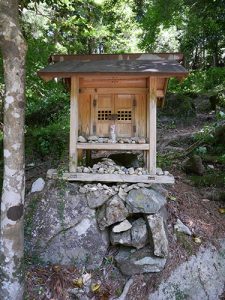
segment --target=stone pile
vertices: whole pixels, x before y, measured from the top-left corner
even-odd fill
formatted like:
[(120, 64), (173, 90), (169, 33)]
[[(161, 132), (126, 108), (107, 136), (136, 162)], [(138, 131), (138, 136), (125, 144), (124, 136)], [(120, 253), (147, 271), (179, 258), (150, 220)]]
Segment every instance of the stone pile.
[[(132, 190), (137, 190), (141, 188), (151, 188), (160, 193), (165, 197), (167, 197), (168, 193), (166, 189), (165, 189), (160, 185), (158, 184), (146, 183), (139, 182), (141, 183), (128, 184), (130, 183), (118, 183), (110, 186), (110, 185), (100, 183), (92, 184), (86, 184), (82, 186), (79, 187), (79, 193), (84, 194), (86, 194), (89, 204), (90, 207), (93, 208), (97, 207), (103, 204), (105, 201), (102, 204), (102, 198), (106, 197), (106, 201), (111, 196), (118, 194), (118, 195), (123, 201), (127, 197), (129, 192)], [(94, 207), (94, 203), (97, 202), (97, 205), (95, 206)]]
[(36, 255), (45, 262), (68, 264), (74, 263), (80, 267), (84, 266), (88, 269), (93, 269), (100, 265), (107, 253), (110, 244), (118, 250), (114, 260), (121, 272), (126, 275), (130, 275), (148, 272), (157, 272), (163, 269), (168, 253), (168, 243), (166, 229), (166, 199), (168, 192), (158, 184), (134, 183), (136, 184), (121, 183), (108, 185), (100, 183), (90, 184), (66, 183), (63, 188), (53, 181), (48, 181), (42, 191), (32, 192), (26, 200), (31, 205), (31, 209), (26, 208), (26, 220), (31, 220), (27, 226), (25, 249), (32, 255)]
[[(103, 158), (102, 161), (97, 163), (92, 166), (94, 167), (78, 166), (77, 169), (77, 173), (90, 173), (97, 174), (95, 173), (102, 174), (115, 174), (126, 175), (124, 174), (131, 175), (147, 175), (148, 173), (147, 169), (145, 168), (139, 167), (135, 168), (133, 167), (127, 168), (124, 166), (117, 165), (112, 159), (107, 158)], [(162, 169), (161, 168), (157, 168), (156, 173), (156, 175), (169, 175), (171, 174), (167, 171), (162, 171)]]
[(103, 231), (108, 230), (111, 244), (118, 247), (118, 253), (115, 258), (117, 265), (123, 274), (128, 275), (149, 272), (157, 272), (162, 270), (166, 262), (166, 258), (168, 254), (168, 243), (166, 229), (166, 201), (167, 191), (158, 185), (139, 183), (130, 185), (125, 184), (109, 186), (98, 183), (97, 185), (89, 184), (80, 187), (80, 192), (86, 194), (88, 205), (92, 208), (96, 208), (96, 217), (99, 228)]
[[(110, 138), (104, 137), (93, 136), (95, 135), (85, 138), (84, 136), (79, 136), (78, 138), (78, 142), (81, 143), (114, 143)], [(142, 137), (133, 137), (129, 138), (118, 138), (116, 142), (119, 143), (124, 144), (144, 144), (148, 142), (148, 141), (146, 138)]]

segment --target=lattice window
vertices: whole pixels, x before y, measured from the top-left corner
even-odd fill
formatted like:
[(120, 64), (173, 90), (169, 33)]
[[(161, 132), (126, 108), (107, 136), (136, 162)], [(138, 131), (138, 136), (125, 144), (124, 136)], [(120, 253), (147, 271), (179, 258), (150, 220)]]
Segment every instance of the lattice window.
[(109, 118), (110, 115), (111, 117), (112, 111), (110, 110), (98, 110), (98, 120), (102, 120), (100, 121), (104, 120), (108, 120)]
[(132, 114), (131, 110), (119, 110), (121, 111), (117, 111), (117, 120), (124, 121), (128, 121), (132, 119)]

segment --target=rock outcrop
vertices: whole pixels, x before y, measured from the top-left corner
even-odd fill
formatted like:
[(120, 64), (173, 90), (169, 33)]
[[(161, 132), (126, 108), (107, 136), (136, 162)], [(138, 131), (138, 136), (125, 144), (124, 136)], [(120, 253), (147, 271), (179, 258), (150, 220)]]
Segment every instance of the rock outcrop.
[(31, 194), (28, 198), (29, 202), (26, 211), (25, 219), (29, 221), (29, 224), (25, 224), (25, 233), (27, 233), (25, 238), (26, 244), (26, 249), (29, 255), (37, 256), (45, 262), (66, 264), (75, 264), (79, 266), (85, 266), (88, 268), (94, 268), (100, 265), (107, 251), (109, 245), (108, 236), (106, 231), (100, 231), (95, 217), (95, 210), (89, 207), (85, 195), (79, 192), (79, 184), (69, 184), (57, 186), (56, 182), (50, 181), (44, 191), (33, 197)]
[(196, 174), (202, 176), (205, 170), (205, 169), (204, 165), (203, 165), (201, 157), (197, 155), (193, 155), (193, 156), (189, 158), (184, 161), (182, 166), (186, 173), (191, 173)]

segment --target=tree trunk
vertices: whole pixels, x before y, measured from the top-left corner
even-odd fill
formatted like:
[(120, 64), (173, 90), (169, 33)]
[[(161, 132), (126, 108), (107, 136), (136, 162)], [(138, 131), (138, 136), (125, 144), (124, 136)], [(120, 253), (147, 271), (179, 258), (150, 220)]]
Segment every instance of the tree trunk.
[(24, 109), (25, 105), (24, 94), (24, 85), (25, 65), (26, 45), (19, 26), (18, 4), (17, 0), (0, 0), (0, 49), (2, 50), (4, 70), (5, 87), (4, 108), (4, 171), (3, 186), (1, 208), (1, 227), (0, 270), (0, 295), (1, 300), (22, 300), (24, 291), (23, 282), (23, 253), (24, 249), (23, 240), (23, 216), (25, 179), (24, 174)]

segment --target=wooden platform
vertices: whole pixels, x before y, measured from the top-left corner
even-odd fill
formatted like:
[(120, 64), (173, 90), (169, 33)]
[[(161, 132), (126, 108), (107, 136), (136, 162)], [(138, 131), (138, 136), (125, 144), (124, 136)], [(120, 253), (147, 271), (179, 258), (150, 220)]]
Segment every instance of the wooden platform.
[(116, 144), (110, 143), (77, 143), (77, 149), (83, 149), (102, 150), (138, 150), (149, 150), (149, 144), (126, 144), (114, 143)]
[[(116, 182), (120, 183), (123, 182), (132, 183), (136, 183), (140, 182), (147, 183), (170, 184), (174, 184), (175, 181), (173, 176), (172, 175), (168, 176), (162, 175), (138, 175), (106, 174), (101, 174), (85, 173), (65, 172), (60, 178), (69, 181), (93, 182)], [(51, 178), (55, 179), (59, 178), (58, 174), (56, 173), (58, 172), (53, 172)]]

